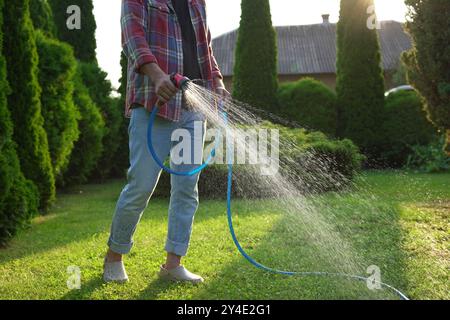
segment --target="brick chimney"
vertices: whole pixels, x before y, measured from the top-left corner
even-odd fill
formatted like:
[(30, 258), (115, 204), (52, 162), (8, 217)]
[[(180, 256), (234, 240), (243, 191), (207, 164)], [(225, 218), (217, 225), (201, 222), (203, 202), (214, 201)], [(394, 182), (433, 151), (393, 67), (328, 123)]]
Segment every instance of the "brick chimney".
[(322, 14), (323, 24), (328, 24), (330, 23), (329, 19), (330, 21), (330, 14)]

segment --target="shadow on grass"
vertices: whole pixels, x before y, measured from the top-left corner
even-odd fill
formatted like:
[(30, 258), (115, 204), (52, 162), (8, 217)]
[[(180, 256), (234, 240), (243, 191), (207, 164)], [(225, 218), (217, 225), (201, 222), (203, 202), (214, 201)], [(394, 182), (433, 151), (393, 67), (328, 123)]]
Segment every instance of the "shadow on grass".
[[(105, 185), (91, 185), (83, 186), (61, 194), (57, 202), (48, 215), (36, 218), (30, 228), (23, 230), (5, 247), (0, 249), (0, 264), (5, 264), (11, 261), (21, 259), (30, 255), (37, 255), (62, 247), (94, 237), (103, 236), (109, 232), (115, 207), (121, 188), (125, 184), (121, 181), (116, 181), (111, 184)], [(143, 215), (142, 220), (152, 220), (167, 224), (168, 199), (151, 199), (149, 206)], [(215, 201), (204, 201), (196, 217), (198, 221), (209, 219), (221, 214), (219, 210), (212, 210)]]
[(160, 278), (156, 278), (151, 282), (149, 284), (146, 288), (139, 293), (136, 299), (139, 300), (157, 300), (161, 294), (165, 293), (181, 286), (183, 286), (183, 284), (177, 283), (172, 281), (168, 281)]
[(57, 201), (50, 211), (48, 215), (37, 217), (29, 228), (21, 231), (10, 243), (6, 248), (0, 250), (0, 264), (15, 260), (23, 258), (29, 255), (34, 255), (46, 252), (56, 248), (65, 246), (71, 243), (82, 241), (94, 236), (108, 231), (110, 225), (116, 198), (119, 193), (121, 183), (117, 181), (107, 185), (91, 185), (81, 186), (59, 194)]
[(86, 283), (82, 282), (82, 284), (81, 289), (77, 290), (72, 290), (68, 292), (59, 299), (61, 300), (90, 300), (93, 293), (95, 291), (105, 286), (105, 284), (102, 278), (101, 274), (98, 275), (98, 276)]

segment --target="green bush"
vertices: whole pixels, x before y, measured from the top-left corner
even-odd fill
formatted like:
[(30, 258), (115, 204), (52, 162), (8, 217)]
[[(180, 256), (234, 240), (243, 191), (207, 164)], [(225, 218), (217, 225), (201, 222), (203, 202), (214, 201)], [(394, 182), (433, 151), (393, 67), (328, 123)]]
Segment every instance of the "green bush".
[(78, 124), (80, 135), (72, 152), (68, 168), (59, 184), (63, 186), (85, 183), (88, 179), (95, 167), (102, 154), (103, 149), (102, 142), (105, 132), (105, 124), (102, 116), (98, 108), (92, 100), (87, 89), (82, 81), (81, 67), (78, 66), (75, 80), (74, 101), (79, 111), (80, 117)]
[(396, 93), (391, 94), (387, 97), (383, 114), (383, 120), (380, 126), (380, 148), (381, 160), (383, 165), (395, 168), (404, 167), (408, 158), (413, 153), (412, 146), (422, 145), (426, 145), (438, 138), (437, 129), (426, 119), (426, 115), (420, 98), (416, 92), (412, 91), (401, 91)]
[[(319, 193), (339, 190), (348, 187), (355, 175), (361, 168), (364, 156), (360, 154), (359, 149), (349, 140), (334, 140), (327, 138), (325, 134), (318, 132), (309, 132), (303, 129), (294, 129), (272, 124), (265, 122), (262, 127), (270, 129), (278, 129), (280, 133), (280, 171), (282, 175), (289, 178), (296, 188), (304, 194)], [(233, 197), (260, 198), (277, 196), (277, 190), (273, 190), (259, 181), (257, 176), (245, 165), (235, 165), (234, 169), (233, 182)], [(226, 196), (227, 188), (227, 165), (213, 165), (206, 168), (201, 174), (199, 185), (200, 196), (206, 198), (222, 198)], [(164, 173), (155, 193), (156, 197), (167, 197), (170, 193), (170, 176)]]
[(336, 96), (334, 92), (326, 86), (320, 82), (310, 78), (306, 78), (295, 82), (281, 84), (278, 92), (279, 108), (279, 112), (281, 116), (299, 123), (302, 127), (323, 132), (331, 136), (336, 134), (337, 117), (336, 110)]
[(119, 146), (119, 135), (126, 135), (126, 132), (119, 132), (123, 120), (124, 122), (124, 109), (118, 105), (117, 100), (111, 97), (112, 89), (110, 81), (106, 79), (107, 73), (101, 70), (96, 63), (80, 63), (82, 78), (84, 84), (88, 90), (90, 97), (101, 112), (105, 125), (105, 131), (102, 141), (103, 151), (96, 167), (92, 172), (92, 178), (98, 180), (103, 180), (109, 176), (116, 160), (114, 157)]
[(428, 173), (447, 172), (450, 170), (450, 156), (447, 155), (443, 147), (446, 143), (446, 138), (444, 135), (439, 139), (437, 139), (428, 145), (418, 145), (412, 147), (412, 152), (409, 156), (406, 164), (406, 168), (419, 171)]
[(78, 127), (78, 123), (79, 113), (73, 102), (74, 78), (76, 67), (76, 61), (70, 46), (55, 39), (51, 39), (45, 36), (41, 31), (36, 32), (36, 40), (39, 56), (39, 82), (42, 89), (41, 100), (42, 108), (42, 112), (44, 119), (44, 126), (48, 136), (49, 148), (55, 176), (60, 178), (68, 164), (70, 155), (74, 147), (74, 143), (78, 138), (79, 134)]
[(311, 132), (304, 129), (288, 128), (281, 126), (275, 126), (280, 132), (281, 147), (280, 148), (280, 155), (281, 169), (284, 174), (293, 177), (297, 177), (298, 183), (297, 187), (304, 193), (316, 193), (339, 190), (348, 186), (356, 174), (360, 169), (365, 158), (360, 152), (359, 148), (351, 141), (347, 139), (339, 140), (328, 138), (324, 133), (316, 131)]
[(20, 227), (28, 222), (30, 218), (37, 213), (38, 203), (38, 196), (37, 189), (31, 181), (25, 179), (21, 171), (19, 161), (12, 138), (13, 132), (13, 126), (9, 111), (7, 107), (7, 93), (9, 93), (9, 87), (6, 78), (6, 66), (5, 59), (2, 53), (3, 43), (3, 16), (2, 12), (3, 6), (3, 0), (0, 0), (0, 246), (5, 245), (7, 241)]
[(40, 208), (46, 210), (55, 199), (55, 182), (48, 145), (47, 135), (43, 126), (44, 122), (41, 112), (40, 94), (41, 90), (38, 80), (38, 57), (35, 40), (34, 31), (29, 13), (29, 0), (17, 0), (15, 1), (6, 1), (3, 10), (4, 26), (4, 54), (6, 58), (8, 81), (12, 90), (8, 98), (8, 105), (14, 126), (14, 133), (13, 138), (17, 145), (17, 152), (22, 170), (26, 178), (32, 180), (38, 188), (40, 196)]

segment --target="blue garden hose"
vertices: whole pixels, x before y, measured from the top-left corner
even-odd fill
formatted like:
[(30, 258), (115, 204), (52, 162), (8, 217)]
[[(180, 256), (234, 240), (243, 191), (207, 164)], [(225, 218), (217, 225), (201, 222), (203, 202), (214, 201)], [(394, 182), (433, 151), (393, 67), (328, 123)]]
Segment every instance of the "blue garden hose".
[[(231, 205), (232, 201), (232, 187), (233, 165), (230, 157), (228, 158), (227, 193), (227, 217), (229, 229), (233, 242), (240, 253), (247, 261), (257, 268), (271, 273), (292, 276), (317, 276), (338, 277), (367, 282), (368, 278), (361, 276), (327, 272), (299, 272), (278, 270), (266, 266), (258, 262), (249, 255), (242, 247), (236, 235), (233, 224)], [(207, 160), (200, 166), (188, 172), (180, 172), (174, 171), (164, 165), (162, 161), (158, 157), (153, 147), (152, 136), (153, 127), (156, 116), (158, 112), (158, 108), (156, 105), (152, 111), (149, 122), (148, 129), (148, 148), (156, 163), (166, 172), (174, 175), (183, 176), (191, 176), (196, 174), (206, 168), (215, 156), (216, 152), (216, 147), (212, 150)], [(373, 281), (378, 284), (390, 290), (400, 297), (401, 300), (410, 300), (407, 296), (397, 289), (387, 284), (377, 281)], [(226, 112), (222, 112), (224, 123), (226, 127), (228, 123), (228, 117)], [(232, 152), (227, 152), (228, 156), (231, 157)], [(229, 144), (227, 144), (227, 148), (229, 148)], [(216, 141), (216, 146), (218, 139)]]

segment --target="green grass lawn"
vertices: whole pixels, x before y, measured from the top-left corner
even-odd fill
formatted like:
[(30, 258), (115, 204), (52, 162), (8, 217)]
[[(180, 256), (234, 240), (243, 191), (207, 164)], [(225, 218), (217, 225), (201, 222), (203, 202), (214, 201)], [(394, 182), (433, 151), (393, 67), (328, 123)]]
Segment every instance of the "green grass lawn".
[[(102, 261), (116, 199), (122, 186), (122, 180), (102, 185), (89, 185), (69, 194), (60, 194), (57, 203), (49, 216), (35, 218), (31, 227), (15, 237), (8, 248), (0, 249), (0, 299), (330, 299), (393, 298), (386, 292), (369, 293), (364, 283), (354, 283), (342, 279), (314, 277), (293, 277), (270, 274), (255, 269), (240, 256), (234, 246), (228, 232), (225, 202), (220, 200), (202, 201), (196, 218), (189, 256), (184, 262), (188, 268), (203, 275), (207, 282), (197, 286), (169, 283), (158, 280), (157, 271), (164, 258), (163, 248), (167, 224), (167, 200), (153, 200), (144, 215), (135, 237), (135, 247), (125, 261), (131, 282), (123, 285), (103, 283), (101, 279)], [(413, 299), (450, 299), (450, 174), (429, 175), (400, 172), (369, 172), (360, 177), (354, 190), (339, 194), (331, 193), (309, 199), (329, 224), (339, 231), (343, 240), (350, 243), (353, 252), (359, 256), (364, 266), (375, 265), (381, 269), (382, 280), (399, 288)], [(301, 223), (296, 224), (274, 210), (270, 200), (260, 201), (234, 201), (236, 231), (247, 251), (260, 261), (278, 268), (308, 271), (340, 271), (342, 261), (330, 259), (331, 253), (311, 245)], [(67, 266), (79, 266), (82, 276), (81, 290), (68, 290), (67, 283)], [(360, 274), (364, 275), (366, 269), (360, 269)]]

